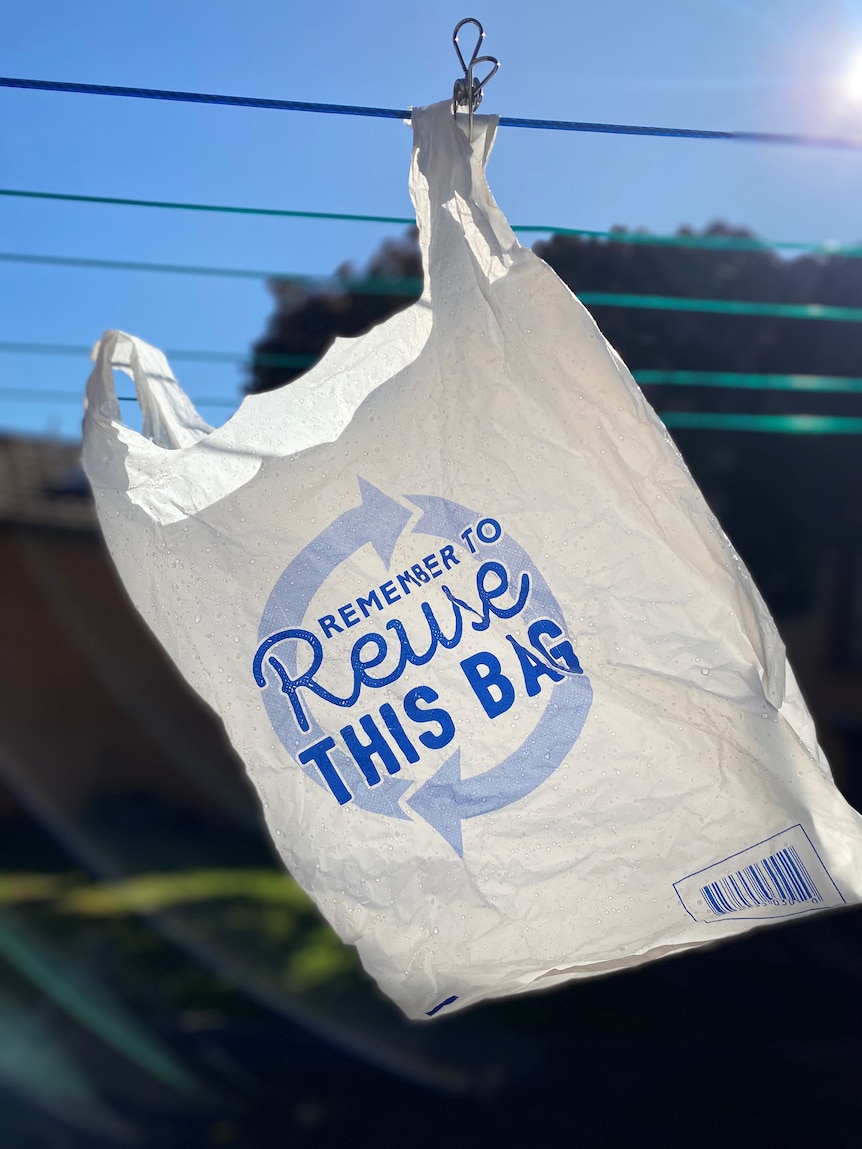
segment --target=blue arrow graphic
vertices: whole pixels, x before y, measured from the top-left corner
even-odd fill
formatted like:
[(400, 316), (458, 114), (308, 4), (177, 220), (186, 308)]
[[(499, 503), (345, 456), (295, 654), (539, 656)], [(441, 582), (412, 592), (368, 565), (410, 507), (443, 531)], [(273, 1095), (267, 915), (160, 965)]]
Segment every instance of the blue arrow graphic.
[(468, 779), (461, 778), (460, 750), (454, 752), (439, 770), (406, 803), (451, 845), (463, 857), (462, 820), (492, 812), (522, 799), (547, 780), (569, 753), (582, 730), (592, 701), (592, 688), (587, 676), (571, 676), (555, 686), (544, 712), (532, 733), (514, 753), (484, 773)]
[[(545, 781), (560, 766), (580, 734), (592, 702), (592, 688), (586, 676), (565, 671), (566, 677), (553, 688), (543, 715), (521, 747), (485, 773), (463, 780), (459, 750), (406, 802), (415, 813), (435, 829), (461, 856), (463, 852), (462, 821), (516, 803)], [(302, 734), (274, 681), (268, 681), (264, 673), (265, 639), (286, 627), (301, 626), (315, 593), (332, 572), (362, 546), (370, 542), (388, 571), (396, 544), (412, 515), (397, 502), (359, 477), (361, 504), (341, 514), (293, 559), (275, 585), (263, 613), (259, 633), (260, 648), (253, 667), (256, 679), (264, 689), (264, 705), (279, 739), (293, 758), (323, 737), (324, 732), (311, 715), (309, 730)], [(479, 563), (491, 549), (512, 573), (529, 572), (532, 594), (522, 616), (524, 623), (545, 616), (566, 630), (559, 604), (527, 552), (507, 534), (489, 543), (474, 533), (475, 561)], [(329, 757), (352, 792), (356, 804), (374, 813), (410, 820), (398, 802), (413, 780), (386, 775), (370, 789), (356, 763), (343, 751), (333, 748)], [(463, 532), (481, 516), (463, 506), (437, 496), (409, 496), (423, 513), (413, 532), (433, 535), (461, 544)], [(296, 649), (289, 645), (281, 660), (292, 678), (296, 676)], [(306, 765), (303, 771), (320, 786), (326, 786), (315, 765)]]
[[(592, 687), (586, 675), (566, 673), (566, 678), (554, 687), (544, 713), (531, 734), (515, 752), (483, 774), (462, 780), (459, 749), (440, 768), (406, 803), (463, 857), (462, 821), (496, 810), (522, 799), (549, 778), (562, 763), (582, 731), (593, 698)], [(525, 622), (544, 616), (558, 623), (564, 633), (567, 629), (558, 602), (527, 552), (507, 534), (489, 544), (474, 533), (471, 540), (481, 551), (472, 556), (478, 563), (490, 550), (505, 563), (511, 573), (528, 572), (531, 579), (531, 596), (522, 616)], [(429, 533), (463, 545), (462, 533), (482, 516), (455, 502), (433, 495), (412, 495), (406, 497), (424, 512), (412, 532)]]
[(358, 476), (362, 503), (339, 516), (295, 556), (276, 583), (263, 613), (259, 630), (259, 641), (286, 624), (300, 625), (315, 593), (334, 570), (364, 544), (370, 543), (388, 570), (397, 541), (412, 514), (397, 502)]
[[(412, 514), (397, 502), (358, 476), (361, 504), (341, 514), (294, 557), (274, 586), (262, 615), (258, 637), (259, 642), (286, 626), (301, 624), (316, 592), (330, 574), (364, 544), (371, 543), (387, 570), (396, 544)], [(355, 803), (365, 810), (409, 821), (398, 801), (413, 780), (387, 775), (371, 789), (351, 757), (337, 749), (330, 752), (330, 757), (353, 794)], [(283, 695), (274, 681), (268, 681), (263, 691), (264, 706), (279, 740), (292, 757), (324, 736), (322, 729), (310, 715), (310, 730), (304, 733), (297, 729)], [(296, 651), (290, 648), (283, 660), (291, 676), (296, 675)], [(302, 767), (305, 774), (321, 786), (326, 786), (315, 766)], [(264, 677), (263, 660), (256, 660), (254, 670), (259, 682)]]
[[(474, 534), (471, 540), (474, 546), (482, 548), (482, 553), (491, 551), (504, 562), (512, 573), (529, 572), (531, 580), (531, 597), (524, 615), (525, 622), (540, 617), (548, 617), (558, 622), (565, 632), (566, 627), (558, 604), (546, 581), (524, 549), (506, 533), (495, 543), (487, 543)], [(462, 532), (483, 516), (461, 505), (438, 496), (412, 495), (405, 497), (421, 509), (423, 514), (414, 527), (412, 533), (426, 533), (445, 538), (463, 547)]]

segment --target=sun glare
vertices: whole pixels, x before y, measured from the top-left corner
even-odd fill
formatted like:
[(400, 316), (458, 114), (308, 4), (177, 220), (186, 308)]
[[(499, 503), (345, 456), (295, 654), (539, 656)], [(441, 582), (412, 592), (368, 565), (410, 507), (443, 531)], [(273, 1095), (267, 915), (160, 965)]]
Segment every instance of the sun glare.
[(862, 102), (862, 52), (855, 57), (843, 78), (841, 85), (845, 96), (854, 101), (858, 101)]

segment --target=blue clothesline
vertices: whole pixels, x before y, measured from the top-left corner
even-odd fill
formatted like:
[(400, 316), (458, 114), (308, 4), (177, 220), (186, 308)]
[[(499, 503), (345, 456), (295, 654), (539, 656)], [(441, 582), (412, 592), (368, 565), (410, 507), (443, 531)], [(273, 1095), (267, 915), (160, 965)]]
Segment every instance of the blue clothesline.
[[(0, 77), (0, 87), (78, 94), (85, 94), (285, 111), (309, 112), (404, 120), (410, 120), (411, 110), (284, 100), (194, 92), (5, 77)], [(766, 144), (778, 144), (862, 151), (862, 139), (790, 133), (715, 130), (541, 119), (500, 116), (500, 126), (508, 127), (621, 135), (733, 141)]]

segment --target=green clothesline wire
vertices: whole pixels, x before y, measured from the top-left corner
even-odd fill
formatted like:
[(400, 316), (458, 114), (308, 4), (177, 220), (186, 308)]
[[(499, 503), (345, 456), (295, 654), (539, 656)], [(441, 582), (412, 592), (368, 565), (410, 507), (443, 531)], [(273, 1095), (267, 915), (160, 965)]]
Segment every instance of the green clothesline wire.
[[(850, 322), (862, 322), (862, 309), (812, 303), (782, 303), (736, 300), (708, 299), (641, 294), (584, 291), (578, 295), (585, 306), (694, 312), (746, 316)], [(398, 295), (419, 294), (421, 282), (413, 278), (354, 280), (236, 269), (206, 268), (178, 265), (145, 264), (60, 257), (18, 256), (13, 253), (0, 254), (0, 261), (21, 261), (31, 263), (60, 263), (97, 269), (165, 271), (181, 271), (189, 274), (222, 275), (252, 278), (278, 278), (311, 286), (325, 285), (369, 294)], [(273, 365), (288, 365), (280, 362)]]
[[(762, 390), (850, 393), (862, 393), (862, 377), (689, 371), (675, 370), (634, 369), (633, 374), (640, 385), (697, 386)], [(174, 349), (163, 352), (169, 360), (178, 361), (251, 366), (258, 365), (280, 367), (309, 367), (320, 358), (314, 355), (281, 353), (250, 355), (239, 352)], [(0, 341), (0, 353), (45, 355), (90, 358), (92, 347), (82, 344), (55, 344), (39, 342)], [(0, 388), (0, 393), (10, 397), (14, 394), (36, 394), (20, 388)], [(221, 399), (204, 400), (199, 403), (220, 404), (234, 401)], [(46, 394), (66, 396), (67, 392), (46, 392)]]
[[(587, 307), (615, 307), (645, 309), (655, 311), (695, 311), (710, 315), (740, 315), (786, 319), (821, 319), (841, 323), (862, 323), (862, 307), (834, 307), (827, 303), (764, 303), (754, 300), (728, 299), (692, 299), (686, 295), (644, 295), (609, 292), (586, 291), (579, 293), (578, 298)], [(418, 283), (412, 279), (371, 279), (369, 289), (372, 294), (409, 294), (408, 287), (418, 293)], [(203, 362), (215, 362), (227, 355), (230, 362), (237, 362), (236, 352), (193, 352)], [(284, 276), (284, 278), (307, 284), (319, 283), (332, 284), (339, 282), (328, 277), (298, 276)], [(48, 353), (53, 345), (29, 344), (3, 344), (2, 349), (23, 351), (31, 346), (36, 353), (41, 347)], [(291, 367), (302, 364), (279, 361), (270, 364), (276, 367)], [(175, 352), (174, 358), (188, 358), (193, 353)], [(342, 280), (341, 286), (351, 288), (351, 280)], [(268, 272), (255, 272), (256, 276), (269, 276)], [(260, 356), (255, 356), (255, 362), (262, 363)]]
[(851, 322), (862, 322), (862, 308), (851, 308), (818, 304), (801, 304), (693, 298), (595, 292), (581, 292), (578, 297), (586, 305), (658, 310), (699, 312), (705, 313)]
[(862, 393), (862, 378), (833, 376), (684, 371), (667, 371), (647, 369), (640, 369), (632, 372), (640, 385), (663, 385), (764, 390), (839, 393)]
[[(83, 389), (74, 392), (67, 390), (53, 389), (0, 387), (0, 397), (14, 402), (40, 402), (81, 405), (83, 399)], [(209, 407), (235, 410), (239, 405), (240, 400), (235, 397), (202, 396), (193, 399), (195, 407)], [(137, 402), (135, 395), (118, 395), (120, 402)]]
[(134, 198), (46, 192), (14, 189), (0, 189), (0, 196), (99, 204), (248, 215), (377, 223), (415, 225), (415, 219), (411, 217), (381, 216), (364, 214), (338, 213), (222, 205), (168, 201), (158, 201)]
[[(844, 416), (669, 411), (658, 414), (667, 427), (679, 429), (805, 434), (862, 434), (862, 417)], [(761, 375), (701, 372), (640, 370), (633, 373), (641, 384), (732, 387), (754, 389), (862, 393), (862, 378), (817, 376)], [(25, 402), (49, 402), (79, 405), (82, 400), (81, 392), (0, 387), (0, 397)], [(237, 409), (238, 404), (235, 398), (202, 396), (193, 400), (198, 407)], [(167, 352), (174, 359), (188, 358), (201, 354), (219, 356), (209, 362), (240, 362), (242, 357), (223, 353)], [(51, 353), (69, 355), (89, 354), (89, 348), (72, 345), (50, 345)], [(121, 402), (137, 402), (134, 395), (120, 395)], [(18, 344), (14, 348), (44, 347), (46, 345)], [(0, 351), (9, 349), (10, 345), (0, 343)]]
[(328, 288), (341, 291), (350, 291), (362, 294), (405, 295), (420, 294), (423, 280), (413, 277), (373, 277), (351, 278), (336, 276), (288, 273), (280, 271), (120, 260), (97, 259), (81, 257), (42, 255), (26, 253), (0, 252), (0, 263), (13, 263), (41, 266), (55, 266), (87, 269), (181, 274), (208, 277), (220, 277), (259, 280), (280, 280), (300, 284), (309, 288)]
[[(25, 354), (39, 354), (63, 356), (90, 357), (92, 346), (80, 344), (54, 344), (34, 342), (1, 341), (0, 346), (0, 353)], [(168, 360), (217, 364), (240, 364), (251, 365), (253, 358), (246, 353), (237, 352), (179, 349), (163, 351)], [(318, 361), (318, 357), (313, 355), (280, 353), (271, 355), (263, 354), (255, 355), (253, 361), (257, 365), (280, 367), (307, 367)]]
[[(825, 393), (862, 394), (862, 378), (824, 375), (751, 375), (730, 371), (666, 371), (638, 370), (631, 373), (641, 386), (712, 387), (737, 388), (741, 391), (796, 391)], [(0, 393), (5, 399), (44, 402), (80, 402), (80, 392), (43, 390), (27, 387), (0, 387)], [(198, 407), (237, 407), (237, 399), (223, 395), (209, 395), (193, 400)], [(83, 347), (53, 345), (53, 354), (70, 355), (84, 355), (87, 349)], [(294, 367), (315, 361), (309, 356), (289, 356), (304, 363), (290, 363)], [(133, 395), (120, 395), (123, 402), (136, 402)], [(0, 345), (0, 350), (7, 350), (9, 345)], [(167, 353), (176, 359), (176, 353)]]
[[(5, 252), (0, 252), (0, 262), (71, 267), (95, 270), (138, 271), (263, 280), (279, 280), (293, 282), (311, 289), (327, 288), (361, 294), (407, 296), (421, 293), (422, 280), (411, 277), (386, 277), (346, 278), (250, 269), (112, 260)], [(579, 299), (586, 305), (674, 310), (713, 313), (858, 322), (862, 319), (862, 309), (815, 304), (794, 304), (731, 300), (705, 300), (679, 297), (591, 292), (580, 293)]]
[[(834, 242), (774, 241), (742, 236), (692, 235), (659, 236), (619, 230), (601, 231), (546, 225), (513, 225), (513, 230), (522, 233), (567, 235), (618, 243), (714, 250), (759, 251), (782, 250), (862, 259), (862, 245), (844, 245)], [(262, 216), (403, 225), (412, 227), (416, 222), (413, 217), (388, 216), (365, 214), (309, 211), (152, 200), (14, 189), (0, 189), (0, 196), (69, 202)]]
[[(862, 417), (823, 416), (817, 415), (773, 415), (675, 411), (657, 413), (668, 428), (807, 434), (862, 434)], [(34, 391), (0, 388), (0, 396), (27, 401), (67, 402), (77, 405), (82, 402), (82, 394), (59, 391)], [(236, 401), (217, 397), (202, 397), (194, 400), (198, 408), (236, 408)], [(117, 397), (122, 402), (136, 402), (136, 396), (121, 395)]]
[(804, 434), (862, 434), (862, 417), (849, 417), (814, 415), (744, 414), (701, 412), (665, 412), (658, 415), (668, 428), (686, 429)]

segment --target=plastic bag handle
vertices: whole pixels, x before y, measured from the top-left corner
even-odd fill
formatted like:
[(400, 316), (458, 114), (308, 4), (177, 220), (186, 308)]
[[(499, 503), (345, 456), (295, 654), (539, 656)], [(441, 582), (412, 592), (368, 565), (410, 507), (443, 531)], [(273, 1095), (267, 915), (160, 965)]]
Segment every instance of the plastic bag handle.
[(116, 394), (113, 373), (114, 368), (121, 370), (133, 380), (143, 418), (142, 435), (157, 447), (172, 450), (191, 446), (214, 430), (202, 418), (171, 372), (166, 358), (159, 350), (140, 340), (121, 331), (106, 331), (93, 353), (95, 364), (86, 387), (86, 413), (112, 425), (122, 422), (119, 404)]

